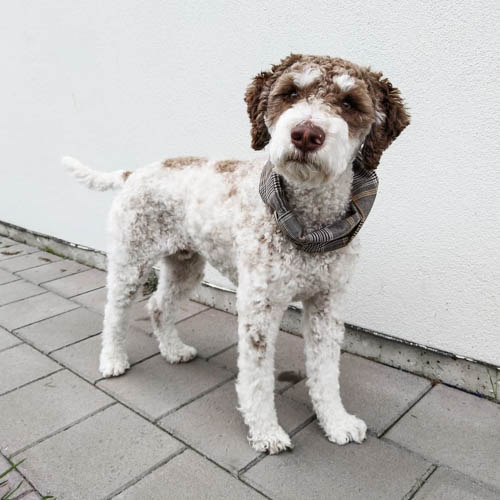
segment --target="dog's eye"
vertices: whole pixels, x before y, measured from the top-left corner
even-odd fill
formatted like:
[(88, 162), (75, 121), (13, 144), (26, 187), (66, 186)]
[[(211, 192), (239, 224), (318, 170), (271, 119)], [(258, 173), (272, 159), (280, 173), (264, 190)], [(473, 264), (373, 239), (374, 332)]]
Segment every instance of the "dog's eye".
[(342, 103), (343, 108), (347, 110), (353, 109), (352, 108), (353, 106), (351, 101), (348, 99), (344, 99)]
[(280, 97), (286, 100), (293, 100), (297, 99), (299, 95), (297, 90), (294, 88), (292, 88), (280, 94)]

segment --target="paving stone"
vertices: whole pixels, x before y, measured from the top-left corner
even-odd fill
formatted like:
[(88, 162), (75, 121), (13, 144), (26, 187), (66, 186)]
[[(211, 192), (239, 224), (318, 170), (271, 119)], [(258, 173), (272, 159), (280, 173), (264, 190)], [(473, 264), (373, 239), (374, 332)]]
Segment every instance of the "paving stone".
[[(41, 500), (42, 498), (39, 494), (34, 491), (31, 491), (31, 492), (27, 494), (20, 499), (18, 500)], [(17, 500), (17, 499), (18, 498), (14, 499)]]
[[(347, 410), (364, 420), (372, 432), (379, 436), (425, 393), (432, 386), (428, 380), (354, 355), (345, 353), (341, 355), (340, 378), (341, 396)], [(305, 380), (285, 391), (284, 395), (312, 407), (305, 382)]]
[(128, 483), (163, 462), (183, 448), (182, 444), (132, 412), (119, 405), (115, 405), (28, 449), (23, 455), (27, 458), (20, 469), (32, 482), (37, 489), (47, 495), (53, 495), (59, 500), (72, 500), (93, 499), (109, 497)]
[(16, 272), (31, 268), (37, 267), (52, 262), (60, 261), (61, 258), (50, 253), (37, 251), (36, 253), (29, 254), (16, 257), (4, 261), (0, 261), (0, 267), (11, 272)]
[(0, 351), (13, 346), (21, 343), (21, 340), (20, 340), (16, 337), (0, 327)]
[(77, 262), (69, 260), (60, 260), (58, 261), (43, 265), (33, 268), (18, 272), (17, 274), (28, 281), (38, 284), (57, 279), (66, 276), (89, 270), (90, 268)]
[[(106, 301), (106, 288), (102, 288), (78, 296), (71, 299), (98, 313), (103, 314)], [(147, 331), (151, 332), (151, 323), (146, 309), (147, 301), (140, 291), (135, 302), (138, 303), (133, 305), (130, 313), (135, 325)], [(181, 321), (209, 308), (206, 306), (190, 300), (187, 300), (180, 304), (177, 314), (176, 321)]]
[(203, 360), (199, 359), (186, 363), (171, 365), (162, 356), (158, 355), (154, 357), (136, 365), (125, 375), (121, 377), (105, 379), (98, 383), (99, 386), (121, 401), (130, 406), (140, 413), (151, 419), (156, 419), (208, 391), (231, 378), (233, 374), (223, 369), (209, 364)]
[[(99, 357), (101, 345), (101, 334), (56, 351), (51, 354), (51, 356), (93, 384), (102, 377), (98, 369), (99, 365)], [(140, 329), (133, 329), (126, 337), (127, 347), (130, 363), (134, 364), (158, 352), (158, 344), (155, 338), (148, 335)]]
[(110, 404), (113, 400), (97, 389), (70, 372), (64, 370), (0, 397), (0, 415), (2, 415), (2, 424), (0, 428), (0, 444), (2, 453), (9, 456), (16, 454), (23, 449), (94, 412)]
[(1, 285), (19, 280), (19, 277), (13, 274), (8, 272), (1, 269), (0, 270), (0, 285)]
[(431, 465), (423, 459), (399, 447), (370, 436), (363, 444), (349, 444), (341, 447), (328, 441), (321, 432), (316, 422), (313, 422), (295, 436), (295, 447), (292, 452), (273, 456), (268, 456), (244, 473), (243, 478), (271, 498), (302, 499), (312, 499), (333, 498), (354, 500), (391, 499), (400, 500), (410, 491), (419, 478), (423, 476)]
[(206, 358), (212, 356), (220, 351), (229, 347), (237, 342), (237, 318), (233, 315), (213, 309), (209, 309), (205, 311), (181, 322), (178, 327), (180, 335), (183, 341), (190, 345), (196, 347), (199, 356)]
[(41, 294), (46, 292), (46, 290), (31, 283), (25, 281), (19, 280), (8, 284), (0, 285), (0, 306), (19, 300)]
[(135, 500), (139, 499), (162, 500), (166, 499), (166, 489), (164, 485), (168, 485), (168, 498), (177, 499), (204, 499), (209, 500), (232, 499), (244, 500), (249, 499), (256, 500), (264, 497), (240, 481), (196, 453), (190, 450), (185, 451), (116, 497), (112, 500)]
[[(8, 483), (0, 488), (0, 494), (5, 495), (7, 491), (11, 491), (17, 487), (21, 483), (18, 489), (16, 490), (13, 498), (16, 498), (29, 491), (32, 490), (31, 486), (24, 479), (15, 469), (1, 479), (0, 480), (0, 484), (3, 480)], [(12, 465), (10, 461), (0, 455), (0, 474), (1, 474), (8, 470)], [(15, 464), (17, 463), (22, 459), (14, 459), (11, 461)]]
[[(280, 373), (290, 371), (295, 373), (300, 379), (305, 377), (304, 347), (304, 343), (302, 338), (280, 330), (276, 344), (275, 363), (275, 371), (276, 375), (275, 388), (279, 392), (290, 387), (293, 383), (286, 381), (277, 380)], [(237, 346), (235, 346), (210, 359), (210, 361), (231, 371), (237, 374)]]
[(500, 476), (499, 472), (500, 456), (500, 405), (440, 384), (436, 386), (405, 415), (387, 434), (387, 438), (439, 462), (500, 489)]
[[(237, 409), (237, 399), (234, 382), (230, 382), (160, 420), (159, 424), (205, 455), (229, 470), (235, 472), (241, 469), (258, 456), (248, 443), (247, 438), (248, 430), (244, 423), (241, 415)], [(277, 394), (276, 405), (279, 421), (287, 432), (291, 432), (312, 417), (312, 412), (303, 405)]]
[(0, 325), (10, 330), (13, 330), (50, 317), (69, 311), (78, 307), (78, 305), (64, 298), (58, 296), (49, 292), (9, 304), (0, 307)]
[(14, 245), (9, 245), (8, 247), (4, 247), (0, 248), (0, 261), (1, 261), (24, 255), (27, 255), (33, 253), (38, 252), (38, 249), (24, 244), (17, 243)]
[(0, 236), (0, 248), (8, 247), (14, 245), (18, 243), (18, 242), (3, 236)]
[(106, 273), (97, 269), (89, 269), (89, 270), (51, 281), (44, 284), (44, 287), (60, 295), (68, 298), (100, 288), (104, 287), (106, 283)]
[(48, 353), (52, 351), (84, 339), (99, 333), (102, 331), (103, 317), (84, 308), (78, 308), (51, 318), (46, 319), (17, 330), (15, 333), (28, 342), (44, 352)]
[(415, 500), (442, 500), (446, 499), (461, 500), (498, 500), (500, 497), (500, 491), (491, 490), (482, 485), (459, 473), (443, 467), (439, 467), (419, 490), (413, 498)]
[(0, 352), (0, 394), (7, 392), (29, 382), (59, 370), (60, 366), (52, 360), (38, 352), (26, 344), (22, 344), (7, 350)]

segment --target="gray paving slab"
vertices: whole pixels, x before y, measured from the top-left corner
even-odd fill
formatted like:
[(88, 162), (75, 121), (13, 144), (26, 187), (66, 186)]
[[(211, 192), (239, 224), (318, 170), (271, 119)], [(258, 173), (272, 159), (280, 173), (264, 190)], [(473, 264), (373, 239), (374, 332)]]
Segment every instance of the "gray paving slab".
[(2, 424), (0, 428), (0, 441), (1, 451), (4, 455), (12, 456), (29, 446), (94, 412), (112, 403), (112, 399), (99, 390), (65, 369), (0, 397), (0, 415), (2, 415)]
[(50, 292), (46, 293), (8, 304), (0, 307), (0, 325), (7, 329), (12, 330), (17, 329), (22, 327), (77, 308), (77, 304)]
[[(259, 455), (249, 445), (247, 438), (248, 430), (244, 423), (241, 415), (237, 409), (237, 399), (234, 382), (230, 381), (217, 389), (160, 420), (159, 424), (194, 448), (232, 472), (238, 472)], [(288, 432), (292, 432), (313, 416), (312, 412), (301, 404), (278, 395), (276, 395), (276, 405), (279, 421), (283, 428)]]
[(21, 467), (21, 472), (30, 478), (36, 489), (47, 495), (53, 495), (59, 500), (101, 499), (112, 495), (167, 460), (183, 448), (183, 445), (131, 411), (119, 405), (115, 405), (28, 449), (23, 455), (27, 458)]
[(102, 388), (146, 417), (152, 419), (156, 419), (219, 385), (233, 377), (232, 373), (212, 365), (201, 359), (197, 359), (187, 363), (169, 364), (162, 356), (158, 355), (136, 365), (122, 377), (104, 379), (98, 383), (98, 387)]
[(4, 247), (0, 248), (0, 261), (7, 260), (16, 257), (33, 253), (38, 252), (38, 249), (21, 243), (17, 243), (14, 245), (9, 245), (8, 247)]
[[(279, 393), (293, 384), (291, 382), (278, 380), (278, 376), (284, 372), (294, 372), (301, 380), (305, 375), (304, 348), (304, 343), (302, 338), (280, 330), (276, 344), (275, 363), (275, 370), (276, 376), (275, 387)], [(237, 374), (237, 346), (235, 346), (210, 359), (210, 361), (231, 371)]]
[(427, 471), (431, 465), (423, 459), (399, 447), (370, 436), (363, 444), (334, 445), (325, 438), (314, 421), (295, 436), (295, 447), (292, 452), (273, 456), (268, 456), (244, 473), (242, 477), (271, 498), (280, 499), (324, 499), (328, 498), (356, 500), (382, 499), (387, 500), (401, 500)]
[[(19, 500), (41, 500), (42, 498), (37, 492), (33, 491), (30, 492), (20, 498)], [(14, 499), (17, 500), (17, 499), (18, 498)]]
[(46, 290), (34, 284), (21, 280), (10, 283), (0, 285), (0, 306), (2, 306), (12, 302), (44, 293), (46, 293)]
[(179, 332), (181, 337), (184, 342), (195, 347), (198, 351), (198, 355), (204, 358), (208, 358), (229, 347), (237, 342), (237, 318), (233, 315), (213, 309), (209, 309), (205, 311), (181, 322), (178, 327)]
[[(345, 353), (341, 355), (340, 378), (341, 394), (344, 404), (348, 411), (363, 419), (367, 423), (369, 430), (379, 436), (391, 425), (431, 387), (430, 382), (426, 379), (353, 355)], [(284, 395), (312, 407), (305, 382), (303, 381), (284, 392)]]
[(44, 283), (45, 288), (67, 298), (82, 294), (105, 286), (106, 282), (106, 273), (97, 269), (89, 269), (89, 270)]
[(0, 285), (1, 285), (15, 281), (20, 280), (19, 276), (17, 276), (9, 272), (2, 269), (0, 269)]
[(177, 499), (196, 499), (215, 500), (228, 499), (255, 500), (265, 498), (254, 490), (196, 453), (191, 450), (186, 450), (113, 499), (116, 500), (135, 500), (139, 499), (162, 500), (166, 499), (166, 485), (168, 485), (168, 498)]
[[(106, 301), (106, 288), (102, 288), (76, 296), (72, 300), (98, 313), (103, 314)], [(140, 291), (136, 299), (136, 303), (132, 306), (130, 314), (134, 325), (148, 332), (152, 330), (150, 320), (146, 309), (147, 301)], [(209, 309), (207, 306), (192, 301), (186, 300), (180, 304), (176, 317), (176, 321), (181, 321), (202, 311)]]
[(421, 400), (387, 433), (386, 437), (409, 449), (413, 450), (456, 470), (500, 489), (500, 405), (440, 384), (436, 386)]
[[(90, 382), (94, 383), (103, 376), (99, 373), (99, 357), (101, 345), (101, 334), (56, 351), (51, 354), (51, 356)], [(158, 344), (155, 338), (151, 337), (141, 330), (136, 328), (129, 332), (126, 338), (127, 348), (130, 363), (133, 364), (153, 355), (158, 352)]]
[(0, 327), (0, 351), (21, 343), (22, 341), (4, 329)]
[(52, 360), (41, 354), (26, 344), (22, 344), (0, 352), (0, 394), (4, 393), (28, 383), (34, 380), (59, 370), (61, 367)]
[(2, 261), (0, 261), (0, 267), (11, 272), (16, 272), (40, 266), (52, 262), (60, 261), (62, 258), (49, 253), (41, 251), (30, 254), (22, 255)]
[(60, 260), (58, 261), (17, 272), (18, 275), (24, 279), (33, 283), (38, 284), (53, 280), (80, 272), (89, 270), (90, 268), (77, 262), (70, 260)]
[(16, 334), (37, 348), (47, 353), (84, 339), (99, 333), (102, 331), (103, 317), (98, 314), (81, 307), (53, 317), (34, 323), (28, 326), (15, 330)]
[[(147, 310), (147, 300), (138, 300), (131, 306), (130, 313), (130, 320), (133, 325), (151, 334), (153, 330), (149, 313)], [(142, 299), (142, 297), (139, 298)]]
[[(0, 482), (5, 481), (8, 483), (0, 488), (0, 494), (6, 495), (6, 492), (14, 490), (20, 483), (19, 488), (15, 492), (14, 498), (18, 497), (33, 489), (15, 469), (1, 479), (0, 478)], [(8, 459), (1, 455), (0, 456), (0, 475), (6, 471), (10, 468), (12, 464)], [(13, 463), (18, 463), (21, 459), (13, 459)]]
[(3, 248), (17, 244), (18, 242), (3, 236), (0, 236), (0, 248)]
[(419, 490), (413, 498), (413, 500), (443, 500), (447, 499), (460, 500), (498, 500), (500, 497), (500, 491), (487, 488), (483, 485), (472, 480), (468, 477), (444, 467), (439, 467)]

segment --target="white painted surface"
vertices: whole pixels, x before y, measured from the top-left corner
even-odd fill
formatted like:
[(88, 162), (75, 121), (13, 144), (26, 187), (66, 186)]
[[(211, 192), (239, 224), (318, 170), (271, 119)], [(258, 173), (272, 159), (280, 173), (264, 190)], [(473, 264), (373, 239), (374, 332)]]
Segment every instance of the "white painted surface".
[(93, 0), (62, 2), (54, 0), (6, 2), (0, 3), (0, 58), (3, 67), (0, 82), (0, 149), (2, 156), (0, 188), (0, 219), (100, 249), (105, 249), (104, 220), (112, 195), (89, 192), (72, 181), (59, 169), (59, 157), (67, 153), (101, 169), (132, 168), (162, 157), (185, 154), (245, 157), (253, 155), (249, 148), (249, 126), (242, 97), (251, 76), (291, 52), (338, 55), (382, 70), (402, 91), (412, 111), (413, 122), (382, 159), (380, 193), (369, 221), (362, 232), (363, 255), (350, 291), (346, 319), (351, 323), (500, 365), (499, 291), (500, 273), (499, 116), (498, 53), (500, 14), (498, 1), (392, 2), (385, 1), (317, 2), (239, 2), (99, 1)]

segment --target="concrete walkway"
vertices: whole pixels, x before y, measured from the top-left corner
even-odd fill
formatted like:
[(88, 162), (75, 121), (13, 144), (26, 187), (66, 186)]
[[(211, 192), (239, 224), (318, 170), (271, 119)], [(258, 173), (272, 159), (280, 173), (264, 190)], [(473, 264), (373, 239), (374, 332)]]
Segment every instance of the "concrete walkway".
[[(25, 479), (15, 498), (36, 499), (53, 494), (58, 500), (135, 499), (386, 499), (500, 499), (500, 405), (392, 368), (353, 355), (343, 354), (341, 385), (346, 408), (367, 421), (370, 434), (365, 444), (340, 447), (329, 443), (318, 428), (303, 382), (278, 381), (276, 399), (280, 422), (293, 437), (295, 450), (278, 456), (257, 455), (247, 443), (246, 429), (237, 410), (234, 383), (236, 372), (236, 317), (190, 301), (182, 305), (177, 323), (185, 341), (198, 349), (199, 358), (188, 364), (171, 366), (161, 358), (145, 312), (145, 296), (140, 296), (133, 309), (133, 325), (128, 339), (132, 368), (123, 377), (101, 380), (97, 367), (105, 292), (105, 273), (16, 242), (0, 237), (0, 472), (8, 468), (8, 460), (25, 460), (18, 469)], [(277, 346), (276, 373), (292, 370), (304, 375), (303, 340), (282, 331)], [(21, 476), (9, 474), (11, 485)]]

